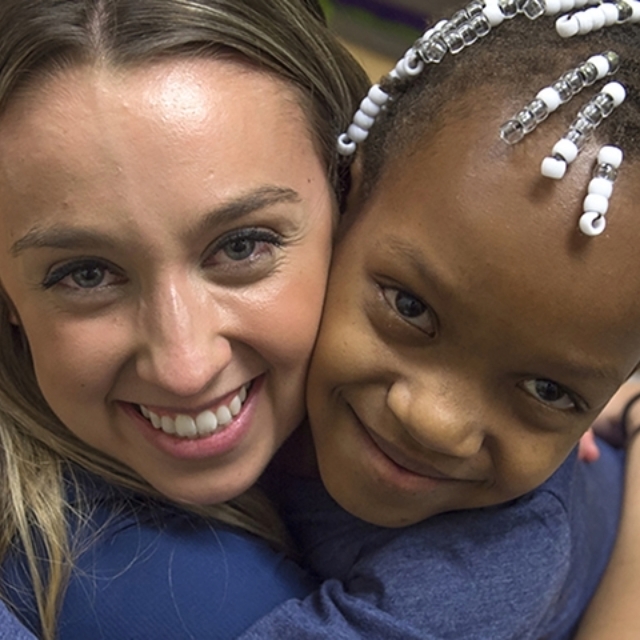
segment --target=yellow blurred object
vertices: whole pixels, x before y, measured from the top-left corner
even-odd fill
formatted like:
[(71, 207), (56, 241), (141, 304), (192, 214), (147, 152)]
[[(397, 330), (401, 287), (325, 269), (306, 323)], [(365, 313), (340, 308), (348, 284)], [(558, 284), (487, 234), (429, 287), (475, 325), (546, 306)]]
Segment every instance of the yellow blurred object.
[(364, 68), (373, 82), (377, 82), (380, 78), (391, 70), (397, 62), (385, 56), (349, 42), (344, 42), (345, 45), (356, 59)]

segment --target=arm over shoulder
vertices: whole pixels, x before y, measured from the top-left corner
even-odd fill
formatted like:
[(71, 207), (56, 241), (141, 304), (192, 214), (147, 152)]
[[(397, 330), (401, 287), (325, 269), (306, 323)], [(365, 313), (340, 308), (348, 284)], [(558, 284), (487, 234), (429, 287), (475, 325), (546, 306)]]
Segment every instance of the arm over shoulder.
[[(559, 596), (569, 573), (572, 545), (569, 519), (565, 506), (551, 492), (537, 491), (506, 505), (484, 509), (446, 514), (402, 530), (391, 530), (365, 526), (354, 518), (352, 538), (348, 534), (344, 512), (334, 519), (340, 525), (340, 536), (316, 530), (311, 555), (316, 570), (322, 573), (323, 556), (343, 580), (326, 580), (321, 589), (305, 599), (290, 601), (253, 626), (242, 639), (290, 638), (303, 639), (327, 638), (346, 639), (361, 637), (412, 640), (470, 639), (487, 638), (494, 640), (537, 638), (536, 630), (543, 626), (552, 604)], [(344, 549), (352, 566), (340, 568), (339, 557)], [(359, 555), (352, 550), (357, 543)]]

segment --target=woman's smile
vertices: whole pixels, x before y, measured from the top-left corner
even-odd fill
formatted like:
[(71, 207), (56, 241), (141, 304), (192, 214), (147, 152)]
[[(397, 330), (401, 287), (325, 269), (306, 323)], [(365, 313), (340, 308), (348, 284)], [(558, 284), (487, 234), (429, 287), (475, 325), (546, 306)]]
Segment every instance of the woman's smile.
[[(28, 339), (38, 383), (47, 402), (67, 428), (88, 445), (126, 464), (162, 493), (176, 500), (210, 504), (224, 501), (250, 488), (275, 452), (304, 416), (303, 390), (307, 367), (319, 322), (329, 264), (334, 220), (332, 193), (297, 101), (279, 81), (231, 62), (204, 59), (158, 62), (121, 73), (106, 67), (79, 67), (51, 77), (37, 93), (29, 95), (29, 110), (17, 102), (4, 117), (0, 157), (3, 207), (0, 216), (3, 284), (15, 307), (15, 319)], [(259, 111), (253, 107), (256, 91), (263, 97)]]

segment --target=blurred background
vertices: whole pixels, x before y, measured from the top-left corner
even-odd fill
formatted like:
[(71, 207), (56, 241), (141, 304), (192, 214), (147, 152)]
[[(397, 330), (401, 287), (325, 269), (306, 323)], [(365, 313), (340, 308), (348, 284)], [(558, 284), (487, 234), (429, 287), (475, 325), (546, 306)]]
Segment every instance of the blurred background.
[(319, 0), (332, 28), (339, 34), (368, 72), (373, 80), (377, 80), (393, 66), (396, 61), (425, 29), (427, 24), (432, 24), (437, 20), (448, 15), (462, 2), (450, 0)]

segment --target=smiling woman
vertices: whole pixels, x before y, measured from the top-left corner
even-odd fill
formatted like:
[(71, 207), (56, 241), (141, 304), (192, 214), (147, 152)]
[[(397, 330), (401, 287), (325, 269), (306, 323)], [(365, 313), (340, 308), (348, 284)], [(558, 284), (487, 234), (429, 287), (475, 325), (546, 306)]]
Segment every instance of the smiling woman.
[[(303, 418), (302, 384), (319, 319), (331, 246), (333, 201), (330, 187), (291, 90), (283, 83), (230, 62), (197, 59), (162, 61), (124, 72), (82, 67), (63, 72), (12, 104), (4, 115), (0, 156), (3, 167), (1, 227), (6, 249), (0, 258), (3, 287), (13, 306), (11, 321), (27, 335), (39, 388), (54, 413), (78, 439), (130, 467), (163, 495), (181, 502), (209, 504), (227, 501), (250, 488), (282, 442)], [(259, 93), (263, 107), (255, 114), (251, 97)], [(187, 103), (177, 108), (175, 94), (184, 92)], [(286, 336), (269, 328), (287, 325)]]
[[(0, 389), (2, 497), (2, 595), (38, 637), (182, 637), (231, 638), (286, 597), (306, 593), (310, 584), (298, 569), (247, 530), (279, 545), (284, 541), (281, 524), (252, 486), (304, 414), (303, 385), (322, 307), (340, 186), (333, 139), (347, 121), (363, 82), (362, 72), (299, 0), (265, 3), (212, 0), (11, 0), (0, 11), (0, 64), (0, 226), (1, 338)], [(173, 589), (184, 581), (200, 585), (197, 590)]]

